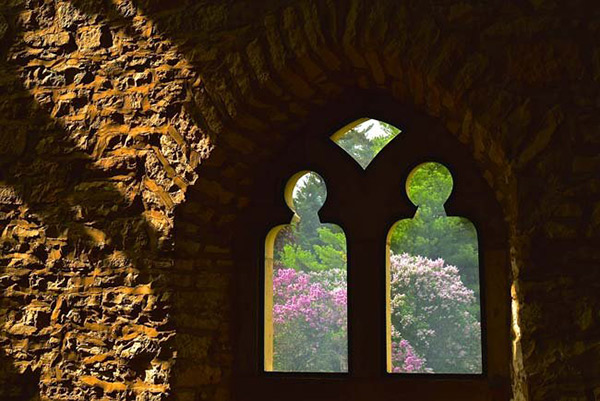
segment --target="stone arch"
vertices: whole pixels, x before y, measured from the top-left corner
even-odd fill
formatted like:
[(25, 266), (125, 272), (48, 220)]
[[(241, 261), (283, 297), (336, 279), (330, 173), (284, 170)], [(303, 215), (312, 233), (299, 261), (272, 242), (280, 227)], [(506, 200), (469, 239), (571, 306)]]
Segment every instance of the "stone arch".
[[(256, 190), (249, 198), (254, 201), (251, 216), (259, 215), (263, 217), (267, 217), (270, 224), (275, 224), (279, 221), (284, 221), (291, 217), (285, 214), (288, 212), (282, 206), (282, 202), (277, 202), (277, 198), (276, 194), (280, 192), (279, 186), (273, 181), (273, 177), (277, 175), (276, 165), (285, 168), (279, 172), (284, 176), (294, 173), (297, 169), (308, 168), (322, 172), (325, 179), (335, 188), (340, 185), (344, 185), (343, 176), (340, 176), (340, 170), (350, 173), (357, 174), (360, 167), (340, 149), (338, 153), (334, 152), (324, 153), (324, 151), (313, 146), (320, 142), (322, 143), (321, 148), (329, 145), (333, 146), (335, 150), (339, 150), (329, 141), (329, 136), (339, 128), (354, 119), (345, 115), (350, 110), (337, 104), (334, 107), (323, 111), (323, 114), (313, 120), (313, 124), (300, 130), (293, 137), (300, 145), (293, 147), (287, 149), (286, 156), (279, 155), (278, 157), (281, 163), (257, 165), (255, 175), (261, 183), (267, 182), (270, 184), (259, 185), (260, 189)], [(379, 115), (373, 115), (373, 111), (366, 111), (367, 114), (388, 122), (403, 129), (406, 136), (410, 136), (412, 141), (410, 148), (416, 150), (419, 146), (418, 141), (419, 135), (410, 135), (410, 133), (418, 132), (412, 130), (417, 128), (419, 124), (412, 119), (417, 120), (416, 115), (423, 117), (423, 113), (418, 112), (414, 109), (410, 113), (408, 107), (403, 107), (392, 100), (388, 97), (380, 104), (375, 107), (375, 110), (379, 109)], [(404, 141), (393, 142), (387, 145), (393, 147), (384, 149), (380, 158), (376, 158), (373, 165), (369, 167), (366, 171), (360, 171), (369, 176), (374, 172), (380, 179), (382, 174), (389, 170), (391, 182), (395, 182), (393, 171), (397, 172), (393, 165), (394, 157), (390, 158), (385, 155), (387, 149), (391, 150), (394, 148), (398, 149), (403, 147)], [(344, 202), (343, 198), (337, 198), (339, 191), (335, 191), (331, 193), (331, 203), (324, 205), (322, 217), (341, 226), (346, 231), (351, 229), (344, 224), (350, 224), (347, 218), (344, 220), (340, 220), (342, 215), (339, 209), (342, 209), (342, 205), (350, 202)], [(239, 243), (242, 233), (251, 232), (257, 235), (249, 237), (243, 236), (244, 242), (240, 245), (246, 248), (251, 247), (254, 241), (257, 249), (260, 247), (260, 241), (256, 239), (261, 237), (260, 230), (253, 228), (265, 223), (262, 219), (250, 221), (252, 225), (247, 226), (241, 225), (228, 231), (241, 233), (237, 237)], [(237, 267), (236, 274), (240, 276), (251, 269), (249, 260), (255, 260), (252, 256), (243, 261), (239, 260), (235, 261)], [(381, 228), (392, 221), (381, 224), (380, 216), (376, 213), (370, 213), (368, 221), (377, 222), (376, 227)], [(244, 365), (249, 364), (245, 359), (251, 357), (250, 352), (238, 351), (238, 355), (242, 360), (238, 359), (238, 363)], [(373, 97), (369, 98), (369, 94), (363, 93), (363, 97), (367, 98), (366, 104), (375, 105), (376, 102)], [(446, 135), (445, 130), (438, 131), (432, 130), (435, 135), (445, 135), (446, 139), (450, 139), (450, 135)], [(317, 155), (321, 155), (321, 160), (323, 154), (327, 154), (328, 158), (325, 164), (322, 159), (319, 163), (319, 157)], [(350, 182), (358, 181), (362, 176), (358, 176), (351, 175)], [(260, 206), (267, 207), (268, 213), (264, 214), (260, 214)], [(292, 153), (296, 147), (305, 158)], [(428, 152), (421, 147), (416, 153), (422, 155)], [(246, 314), (246, 308), (241, 305), (237, 305), (237, 311), (243, 310)], [(239, 255), (244, 250), (236, 249), (232, 249), (233, 253)], [(243, 276), (242, 283), (252, 282), (252, 278), (246, 280), (247, 276)], [(413, 211), (402, 210), (401, 215), (405, 215), (415, 212)], [(345, 216), (352, 215), (352, 210), (345, 210)], [(361, 229), (357, 226), (353, 226), (353, 232), (355, 233)], [(404, 116), (408, 116), (403, 124), (399, 116)], [(391, 110), (395, 113), (386, 115), (385, 111)], [(317, 153), (314, 157), (310, 156), (312, 150)], [(331, 179), (330, 174), (335, 174), (337, 179)], [(338, 118), (332, 117), (336, 112), (340, 114)], [(399, 188), (402, 184), (398, 182), (393, 184)], [(359, 108), (364, 113), (367, 106)], [(240, 297), (240, 288), (235, 294)], [(392, 191), (394, 194), (394, 199), (397, 199), (396, 192)], [(368, 208), (374, 211), (378, 207)], [(354, 236), (350, 236), (350, 241), (354, 240)], [(382, 184), (381, 179), (375, 182)], [(431, 133), (427, 142), (431, 141)], [(307, 144), (302, 146), (304, 139)], [(461, 210), (461, 212), (470, 212), (467, 210)], [(458, 212), (453, 208), (452, 213)], [(336, 120), (343, 122), (340, 123), (335, 123)], [(423, 132), (430, 133), (429, 129)], [(375, 95), (382, 97), (381, 93)], [(242, 259), (247, 254), (243, 253)], [(291, 159), (293, 162), (286, 162)], [(363, 221), (359, 224), (366, 224)], [(390, 185), (387, 181), (385, 185)], [(387, 205), (387, 201), (382, 203)], [(378, 196), (373, 198), (380, 199)], [(239, 332), (238, 328), (235, 332)], [(398, 179), (403, 178), (399, 176)], [(326, 117), (329, 116), (330, 120)], [(311, 136), (311, 138), (305, 138)]]
[[(352, 117), (363, 116), (364, 112), (365, 103), (360, 102), (360, 98), (367, 98), (375, 103), (374, 99), (378, 97), (385, 98), (380, 102), (384, 104), (395, 101), (399, 101), (389, 91), (377, 90), (360, 90), (356, 91), (351, 88), (346, 93), (348, 97), (346, 102), (341, 101), (341, 106), (338, 99), (334, 97), (325, 101), (330, 107), (322, 105), (320, 106), (328, 111), (320, 113), (318, 111), (308, 114), (314, 119), (325, 119), (332, 127), (338, 127), (344, 125), (339, 122), (348, 122)], [(482, 148), (493, 149), (496, 144), (485, 147), (483, 143), (486, 133), (489, 134), (481, 125), (472, 121), (472, 116), (468, 112), (465, 118), (464, 129), (455, 131), (461, 140), (469, 145), (473, 152), (473, 157), (477, 159), (482, 169), (481, 174), (485, 176), (491, 186), (495, 189), (497, 194), (506, 194), (505, 183), (497, 184), (495, 182), (501, 182), (502, 178), (494, 176), (494, 172), (502, 171), (502, 164), (498, 165), (498, 161), (503, 162), (507, 165), (509, 164), (503, 159), (493, 161), (489, 155), (483, 153)], [(276, 168), (276, 166), (266, 167), (264, 160), (268, 160), (268, 152), (261, 161), (255, 154), (251, 156), (254, 160), (244, 162), (243, 172), (238, 171), (238, 177), (244, 177), (246, 178), (254, 176), (254, 180), (260, 180), (260, 172), (267, 168)], [(238, 186), (239, 193), (233, 188), (227, 188), (225, 183), (222, 183), (222, 188), (218, 190), (229, 194), (232, 199), (244, 199), (249, 202), (252, 201), (252, 195)], [(310, 123), (306, 123), (306, 130), (305, 135), (329, 135), (335, 131), (334, 129), (328, 131), (322, 128), (327, 124), (321, 124), (319, 128), (314, 127), (314, 131)], [(230, 219), (229, 224), (224, 225), (217, 231), (230, 232), (235, 232), (228, 227), (235, 227), (235, 215), (240, 216), (244, 211), (240, 209), (233, 212), (227, 212)], [(227, 253), (236, 251), (225, 246), (229, 240), (225, 239), (221, 244), (215, 244), (223, 252), (218, 256), (223, 264), (228, 259)], [(294, 138), (282, 139), (277, 138), (268, 146), (271, 146), (270, 154), (276, 153), (279, 148)], [(394, 121), (386, 118), (392, 116), (383, 114), (373, 116), (402, 127), (402, 119), (401, 117)], [(192, 188), (188, 201), (192, 204), (196, 203), (199, 206), (201, 202), (194, 199), (196, 189)], [(184, 211), (189, 206), (184, 204), (182, 207), (182, 220), (176, 220), (176, 226), (178, 221), (185, 220), (191, 214)], [(506, 202), (511, 200), (503, 195), (502, 199), (504, 208), (510, 210), (514, 205), (507, 206)], [(228, 135), (227, 125), (223, 124), (223, 130), (220, 135), (224, 137)], [(223, 159), (228, 160), (226, 145), (221, 150), (224, 154)], [(268, 134), (263, 134), (260, 147), (264, 149), (264, 141)], [(452, 121), (445, 119), (443, 125), (452, 127)], [(236, 274), (235, 271), (243, 267), (234, 265), (232, 269), (232, 274)], [(216, 216), (221, 213), (217, 207), (212, 215)], [(233, 133), (240, 130), (240, 127), (232, 128)], [(238, 157), (234, 163), (241, 167), (239, 163), (240, 157)], [(311, 118), (297, 118), (301, 121), (306, 121)], [(287, 131), (294, 132), (291, 124)], [(422, 109), (427, 105), (422, 105), (416, 109)], [(233, 255), (231, 255), (230, 263), (233, 263)], [(431, 112), (427, 113), (436, 116), (435, 112)], [(375, 106), (370, 110), (377, 110), (377, 106)], [(217, 168), (222, 168), (224, 164), (220, 164)], [(211, 235), (211, 238), (217, 238), (217, 235)], [(290, 60), (291, 65), (294, 65), (294, 60)], [(281, 107), (284, 111), (286, 107), (284, 104)], [(366, 111), (366, 114), (373, 115), (372, 113)], [(273, 191), (275, 197), (278, 191)], [(280, 216), (284, 219), (290, 216)], [(273, 102), (274, 108), (277, 102)], [(286, 130), (283, 126), (280, 130)], [(499, 188), (493, 184), (500, 185)], [(295, 130), (300, 133), (302, 130)], [(499, 155), (495, 155), (491, 157), (496, 157)], [(202, 186), (202, 180), (199, 185)], [(293, 114), (290, 119), (294, 118)], [(490, 138), (490, 142), (494, 139)], [(233, 154), (237, 154), (234, 150)], [(329, 120), (327, 116), (329, 113)]]
[[(291, 135), (317, 116), (319, 109), (336, 103), (339, 122), (360, 111), (361, 98), (381, 96), (415, 107), (442, 122), (446, 128), (468, 146), (503, 207), (511, 230), (511, 245), (516, 306), (522, 297), (518, 278), (529, 251), (516, 220), (527, 201), (517, 197), (517, 177), (533, 173), (526, 168), (546, 149), (563, 118), (561, 100), (555, 108), (536, 94), (535, 86), (578, 75), (577, 46), (550, 44), (527, 55), (528, 44), (510, 47), (512, 58), (505, 62), (498, 47), (532, 35), (525, 24), (508, 25), (500, 18), (481, 28), (477, 18), (514, 12), (527, 15), (527, 5), (525, 11), (498, 4), (483, 8), (468, 5), (403, 3), (383, 0), (371, 8), (368, 1), (333, 2), (307, 1), (262, 2), (255, 10), (243, 3), (223, 5), (195, 5), (191, 11), (177, 2), (163, 6), (157, 1), (121, 1), (116, 6), (76, 0), (64, 2), (87, 15), (75, 15), (89, 25), (91, 42), (98, 38), (98, 57), (105, 62), (110, 57), (101, 52), (106, 31), (129, 35), (128, 45), (141, 53), (161, 48), (188, 66), (176, 77), (178, 97), (173, 101), (184, 110), (186, 125), (168, 134), (174, 138), (164, 148), (170, 158), (145, 165), (141, 158), (131, 158), (137, 174), (127, 188), (137, 188), (155, 200), (158, 222), (167, 244), (175, 237), (175, 266), (169, 287), (176, 290), (175, 306), (197, 302), (201, 292), (207, 310), (196, 320), (175, 314), (172, 318), (181, 331), (177, 336), (180, 363), (173, 381), (178, 393), (226, 396), (230, 362), (226, 304), (221, 302), (228, 293), (227, 283), (233, 273), (229, 230), (249, 200), (248, 189), (253, 172), (289, 141)], [(36, 98), (24, 89), (28, 111), (40, 106), (47, 112), (52, 123), (66, 110), (70, 118), (58, 131), (76, 137), (79, 131), (98, 133), (79, 121), (69, 98), (60, 107), (47, 103), (46, 75), (32, 72), (43, 65), (38, 56), (30, 66), (29, 59), (17, 57), (15, 81), (35, 90)], [(55, 24), (59, 32), (41, 47), (61, 50), (50, 56), (64, 62), (74, 34), (56, 10), (44, 3), (45, 24)], [(527, 397), (524, 378), (528, 364), (540, 363), (541, 358), (520, 361), (518, 324), (515, 333), (515, 396)], [(177, 201), (162, 205), (160, 199), (176, 181), (170, 167), (181, 165), (195, 184), (177, 192)], [(37, 29), (24, 9), (22, 14), (29, 43), (19, 34), (19, 45), (10, 54), (24, 54), (34, 46)], [(82, 151), (90, 158), (85, 165), (107, 162), (93, 148)], [(574, 167), (580, 174), (595, 168), (594, 160), (585, 159)], [(205, 154), (189, 153), (189, 142), (202, 141)], [(519, 91), (507, 89), (503, 76), (523, 87)], [(142, 179), (144, 175), (161, 178), (158, 187)], [(567, 55), (574, 62), (563, 69), (560, 57)], [(215, 150), (208, 156), (209, 137), (215, 140)], [(531, 355), (534, 343), (528, 340), (525, 355)], [(555, 31), (554, 26), (541, 24), (541, 31)], [(186, 363), (186, 358), (201, 361), (195, 366)], [(201, 23), (195, 25), (190, 21), (201, 15)], [(97, 107), (100, 103), (90, 98), (86, 102)], [(514, 324), (521, 317), (515, 306)], [(482, 33), (478, 41), (470, 33)], [(171, 208), (178, 204), (175, 218)], [(202, 335), (188, 335), (197, 329)]]
[[(210, 157), (200, 169), (200, 176), (217, 178), (226, 164), (232, 178), (226, 180), (202, 179), (191, 188), (176, 224), (192, 217), (193, 211), (202, 208), (219, 228), (211, 233), (210, 238), (218, 238), (217, 232), (228, 231), (241, 211), (236, 209), (250, 200), (239, 179), (252, 177), (252, 172), (287, 142), (286, 133), (295, 132), (318, 114), (318, 108), (336, 109), (339, 122), (362, 110), (360, 98), (368, 94), (370, 99), (380, 96), (410, 105), (442, 122), (447, 129), (470, 148), (481, 169), (481, 173), (495, 191), (513, 230), (516, 216), (515, 180), (501, 140), (491, 127), (507, 127), (503, 119), (513, 111), (514, 100), (499, 104), (484, 96), (493, 92), (494, 85), (490, 83), (495, 73), (489, 66), (486, 55), (478, 51), (461, 49), (460, 34), (441, 41), (433, 20), (427, 18), (416, 26), (418, 37), (410, 45), (407, 31), (375, 35), (364, 28), (366, 18), (381, 21), (385, 14), (385, 5), (368, 17), (360, 13), (361, 4), (357, 1), (347, 10), (324, 10), (302, 4), (292, 4), (265, 17), (266, 38), (259, 35), (244, 47), (225, 56), (220, 65), (208, 74), (205, 89), (206, 97), (195, 96), (195, 102), (205, 115), (213, 119), (209, 126), (214, 129), (218, 144), (213, 155), (217, 160), (214, 165)], [(232, 263), (227, 245), (229, 237), (225, 235), (220, 243), (206, 244), (202, 253), (222, 264)], [(229, 207), (215, 206), (210, 212), (200, 206), (199, 194), (216, 196), (215, 201), (228, 203)], [(328, 27), (328, 23), (340, 18), (350, 22), (344, 32)], [(515, 394), (526, 392), (523, 380), (515, 380)], [(521, 367), (520, 357), (515, 353), (515, 368)], [(486, 108), (479, 101), (489, 106), (488, 115), (478, 111)], [(191, 232), (204, 232), (199, 224)], [(307, 32), (312, 30), (315, 34), (311, 41)], [(296, 37), (299, 43), (294, 46), (291, 37)], [(515, 371), (515, 378), (521, 378), (521, 371)], [(326, 18), (318, 14), (329, 12)], [(233, 205), (233, 199), (238, 199), (238, 205)], [(345, 105), (347, 114), (340, 111)], [(313, 81), (318, 88), (310, 88)]]

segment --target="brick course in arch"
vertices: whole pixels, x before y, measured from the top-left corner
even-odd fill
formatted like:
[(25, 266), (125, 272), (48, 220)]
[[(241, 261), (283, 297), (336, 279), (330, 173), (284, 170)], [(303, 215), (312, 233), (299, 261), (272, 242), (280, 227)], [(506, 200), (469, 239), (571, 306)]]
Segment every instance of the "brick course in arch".
[(514, 362), (514, 390), (516, 399), (594, 398), (599, 393), (597, 299), (599, 215), (599, 160), (598, 79), (600, 68), (598, 45), (597, 7), (579, 1), (567, 10), (549, 2), (476, 4), (453, 2), (426, 3), (313, 1), (205, 3), (138, 1), (97, 2), (74, 0), (54, 2), (15, 2), (1, 11), (0, 119), (2, 264), (1, 346), (12, 359), (6, 370), (33, 371), (41, 376), (41, 396), (48, 398), (92, 398), (163, 399), (168, 389), (179, 399), (228, 399), (231, 374), (231, 281), (236, 269), (232, 261), (229, 229), (247, 202), (252, 172), (279, 150), (324, 106), (343, 102), (349, 92), (377, 92), (435, 117), (468, 146), (508, 217), (519, 333)]

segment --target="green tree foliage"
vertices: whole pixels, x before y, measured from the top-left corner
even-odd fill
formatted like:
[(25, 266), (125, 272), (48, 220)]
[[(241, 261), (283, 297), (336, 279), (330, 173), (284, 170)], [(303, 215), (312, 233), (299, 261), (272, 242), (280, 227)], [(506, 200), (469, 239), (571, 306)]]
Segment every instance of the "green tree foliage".
[(294, 227), (296, 243), (299, 246), (310, 251), (314, 245), (320, 244), (319, 238), (317, 234), (317, 230), (321, 225), (318, 212), (325, 202), (326, 194), (326, 188), (324, 183), (320, 176), (314, 173), (308, 173), (299, 180), (296, 188), (293, 193), (293, 201), (296, 214), (298, 218), (294, 223)]
[[(372, 120), (368, 120), (351, 129), (337, 140), (336, 143), (354, 157), (354, 158), (364, 170), (373, 159), (400, 131), (391, 125), (380, 121)], [(374, 127), (378, 127), (383, 134), (377, 135), (373, 135)]]
[(392, 234), (390, 247), (392, 252), (396, 254), (402, 254), (419, 255), (434, 260), (440, 258), (444, 259), (448, 264), (459, 267), (462, 281), (479, 297), (478, 262), (478, 250), (477, 233), (471, 222), (466, 219), (458, 217), (447, 217), (443, 206), (450, 194), (453, 185), (451, 175), (445, 167), (437, 163), (427, 163), (420, 166), (416, 172), (411, 176), (407, 185), (407, 191), (411, 200), (419, 208), (414, 218), (401, 220), (396, 226)]
[(306, 272), (346, 268), (346, 238), (341, 228), (332, 224), (322, 224), (319, 219), (318, 212), (325, 202), (326, 194), (325, 184), (316, 173), (308, 173), (299, 180), (296, 188), (293, 193), (293, 200), (297, 218), (287, 227), (280, 232), (277, 238), (275, 246), (275, 262), (278, 266)]
[[(297, 271), (322, 271), (332, 269), (346, 269), (346, 239), (344, 234), (338, 226), (328, 225), (317, 229), (317, 239), (313, 238), (314, 245), (310, 247), (303, 247), (302, 242), (308, 243), (310, 241), (305, 241), (299, 240), (294, 243), (286, 243), (283, 247), (277, 259), (287, 268), (292, 268)], [(302, 231), (296, 229), (296, 233), (301, 236)], [(297, 227), (302, 225), (298, 222)]]

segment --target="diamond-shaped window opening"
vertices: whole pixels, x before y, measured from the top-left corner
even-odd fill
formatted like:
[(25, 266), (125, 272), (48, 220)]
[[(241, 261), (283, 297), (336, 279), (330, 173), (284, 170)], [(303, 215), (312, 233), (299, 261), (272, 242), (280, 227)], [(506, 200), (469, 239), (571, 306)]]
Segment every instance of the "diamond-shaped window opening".
[(365, 170), (371, 162), (380, 151), (393, 139), (402, 131), (392, 125), (375, 119), (361, 118), (343, 127), (330, 137), (333, 141), (343, 149)]

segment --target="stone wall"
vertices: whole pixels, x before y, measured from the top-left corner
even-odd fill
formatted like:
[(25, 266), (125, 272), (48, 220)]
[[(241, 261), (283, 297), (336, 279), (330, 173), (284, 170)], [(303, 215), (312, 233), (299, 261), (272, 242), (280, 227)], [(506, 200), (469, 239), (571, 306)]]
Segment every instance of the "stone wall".
[(599, 296), (600, 172), (600, 8), (594, 2), (574, 1), (563, 8), (553, 1), (510, 2), (408, 1), (259, 1), (212, 2), (136, 0), (0, 0), (0, 269), (0, 345), (5, 354), (0, 361), (0, 399), (28, 399), (35, 396), (37, 379), (42, 400), (132, 399), (228, 400), (235, 357), (232, 346), (234, 257), (232, 247), (235, 224), (248, 202), (255, 174), (320, 108), (343, 101), (345, 93), (375, 92), (394, 101), (409, 104), (434, 117), (469, 148), (504, 209), (510, 229), (513, 280), (514, 398), (520, 400), (600, 400), (600, 300)]

